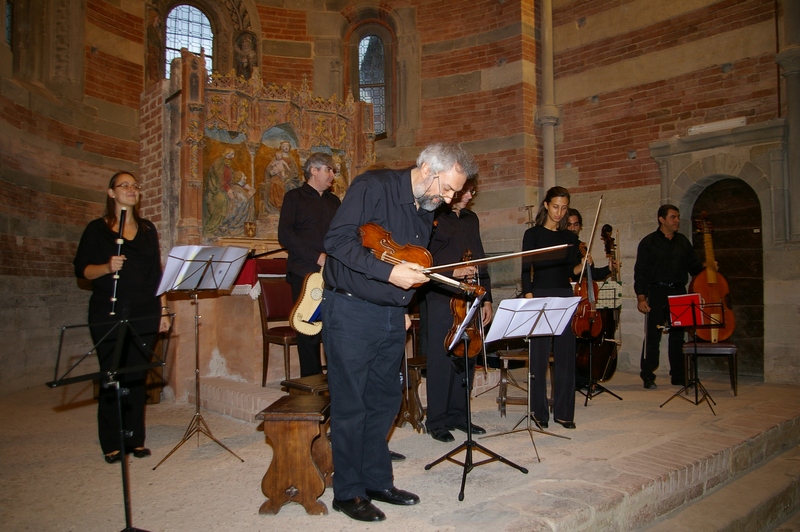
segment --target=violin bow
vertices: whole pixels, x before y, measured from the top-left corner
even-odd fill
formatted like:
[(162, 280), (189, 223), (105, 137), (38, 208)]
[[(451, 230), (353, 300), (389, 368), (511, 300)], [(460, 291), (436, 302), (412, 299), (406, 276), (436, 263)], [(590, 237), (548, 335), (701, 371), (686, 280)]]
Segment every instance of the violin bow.
[(580, 276), (579, 275), (578, 283), (580, 284), (582, 280), (586, 267), (594, 238), (595, 233), (602, 205), (603, 197), (602, 194), (599, 200), (593, 225), (591, 233), (590, 238), (587, 245), (586, 255), (583, 259), (583, 263)]
[(464, 266), (483, 264), (519, 257), (549, 253), (564, 250), (570, 246), (570, 244), (560, 244), (562, 245), (553, 246), (531, 250), (517, 252), (466, 261), (435, 266), (419, 270), (423, 273), (431, 273), (439, 271), (453, 269)]

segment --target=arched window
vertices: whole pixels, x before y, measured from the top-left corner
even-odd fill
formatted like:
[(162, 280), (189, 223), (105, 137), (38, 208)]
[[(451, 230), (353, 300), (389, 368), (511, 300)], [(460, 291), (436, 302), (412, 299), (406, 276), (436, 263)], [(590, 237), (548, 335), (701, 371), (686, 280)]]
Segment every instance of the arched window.
[(393, 94), (392, 90), (393, 72), (393, 41), (391, 33), (382, 25), (374, 24), (367, 24), (357, 29), (351, 36), (350, 47), (351, 73), (351, 85), (355, 99), (373, 104), (374, 128), (376, 139), (383, 139), (392, 134)]
[(173, 59), (180, 56), (180, 51), (182, 47), (196, 54), (200, 54), (201, 47), (205, 54), (207, 72), (211, 72), (213, 64), (213, 51), (214, 37), (209, 20), (204, 13), (195, 7), (186, 5), (178, 5), (170, 11), (166, 23), (166, 73), (165, 77), (170, 78), (170, 64)]
[(14, 5), (13, 0), (6, 0), (5, 5), (5, 38), (6, 42), (10, 47), (12, 44), (12, 39), (13, 17), (13, 9)]

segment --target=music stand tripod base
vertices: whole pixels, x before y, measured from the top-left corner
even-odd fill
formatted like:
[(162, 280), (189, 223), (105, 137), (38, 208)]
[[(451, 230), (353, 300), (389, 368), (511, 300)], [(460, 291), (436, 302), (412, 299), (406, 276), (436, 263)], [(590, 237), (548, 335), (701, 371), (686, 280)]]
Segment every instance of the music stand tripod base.
[[(528, 470), (510, 461), (498, 454), (482, 446), (473, 440), (472, 435), (471, 406), (471, 382), (469, 361), (465, 361), (464, 381), (465, 383), (467, 439), (461, 445), (424, 467), (426, 471), (445, 461), (460, 465), (463, 469), (461, 485), (458, 500), (463, 502), (467, 474), (476, 467), (498, 461), (516, 469), (527, 475)], [(469, 341), (468, 336), (465, 332), (466, 326), (474, 318), (476, 310), (480, 305), (483, 296), (478, 296), (473, 301), (464, 320), (454, 336), (454, 341), (448, 350), (452, 351), (459, 338), (464, 344), (464, 354), (469, 353)], [(478, 462), (473, 462), (473, 451), (479, 451), (489, 458)], [(463, 462), (456, 460), (454, 457), (463, 451), (466, 453)]]
[(245, 461), (211, 434), (211, 430), (200, 412), (200, 403), (199, 362), (199, 321), (200, 317), (199, 312), (199, 304), (197, 291), (193, 291), (190, 296), (195, 307), (195, 339), (196, 353), (195, 384), (195, 413), (183, 437), (169, 453), (152, 468), (155, 470), (195, 434), (198, 434), (198, 447), (199, 445), (199, 434), (203, 434), (241, 461)]
[(195, 350), (195, 413), (183, 437), (176, 445), (153, 469), (157, 468), (195, 434), (199, 435), (203, 434), (241, 461), (245, 461), (212, 435), (210, 428), (203, 418), (200, 409), (201, 402), (199, 340), (199, 324), (200, 320), (198, 290), (221, 290), (230, 288), (239, 272), (249, 250), (243, 248), (229, 247), (179, 246), (170, 251), (158, 295), (166, 291), (188, 291), (191, 301), (195, 308), (194, 332)]
[[(682, 301), (670, 299), (670, 326), (674, 326), (676, 319), (684, 316), (690, 311), (690, 325), (695, 329), (694, 343), (694, 351), (692, 355), (692, 377), (687, 384), (659, 406), (661, 408), (676, 397), (680, 398), (696, 406), (705, 401), (712, 413), (717, 416), (711, 404), (717, 405), (700, 380), (697, 364), (697, 337), (696, 332), (698, 328), (717, 328), (725, 326), (724, 321), (719, 321), (710, 316), (705, 309), (710, 308), (722, 307), (722, 303), (714, 303), (698, 304), (692, 300), (688, 304)], [(692, 386), (695, 390), (694, 399), (684, 396)]]

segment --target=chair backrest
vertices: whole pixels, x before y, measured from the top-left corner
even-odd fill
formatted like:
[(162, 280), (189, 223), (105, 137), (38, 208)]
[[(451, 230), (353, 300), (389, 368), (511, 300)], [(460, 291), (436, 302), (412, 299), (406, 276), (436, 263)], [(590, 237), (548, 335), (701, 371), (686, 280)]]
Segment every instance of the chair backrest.
[(267, 327), (269, 322), (276, 321), (288, 321), (293, 305), (292, 299), (291, 286), (283, 279), (278, 278), (270, 279), (259, 278), (261, 292), (259, 297), (262, 322), (262, 326)]

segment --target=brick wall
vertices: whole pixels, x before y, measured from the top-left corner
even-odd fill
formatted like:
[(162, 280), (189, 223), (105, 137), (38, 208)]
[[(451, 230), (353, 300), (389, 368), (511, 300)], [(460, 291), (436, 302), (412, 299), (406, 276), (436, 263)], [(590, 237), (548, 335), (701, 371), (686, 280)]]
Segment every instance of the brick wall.
[(296, 87), (300, 87), (306, 74), (309, 86), (313, 86), (313, 38), (308, 35), (307, 22), (307, 13), (300, 9), (289, 9), (267, 6), (258, 6), (258, 15), (260, 19), (263, 34), (261, 65), (261, 71), (262, 79), (267, 83), (272, 82), (282, 85), (289, 83)]
[[(635, 72), (631, 72), (629, 85), (611, 91), (598, 84), (591, 92), (591, 97), (564, 102), (556, 157), (559, 170), (569, 166), (579, 170), (578, 185), (570, 190), (577, 193), (660, 184), (660, 176), (656, 164), (649, 156), (649, 144), (657, 140), (685, 134), (691, 126), (738, 117), (746, 117), (748, 123), (763, 122), (778, 117), (777, 74), (773, 49), (752, 57), (728, 58), (722, 57), (703, 68), (671, 76), (669, 72), (688, 56), (704, 56), (708, 44), (732, 31), (757, 25), (761, 28), (772, 19), (774, 3), (770, 0), (722, 1), (663, 20), (655, 20), (628, 32), (623, 28), (616, 34), (558, 52), (555, 57), (556, 78), (561, 80), (597, 69), (618, 67), (625, 72), (627, 62), (667, 57), (674, 50), (676, 64), (650, 65), (664, 73), (655, 81), (638, 84)], [(582, 20), (589, 24), (605, 10), (620, 5), (599, 0), (573, 4), (554, 13), (554, 25), (570, 25)]]
[[(143, 67), (144, 53), (138, 54), (141, 61), (135, 62), (120, 56), (118, 49), (120, 45), (119, 40), (110, 40), (106, 42), (95, 42), (85, 48), (85, 95), (132, 108), (138, 108), (139, 98), (144, 82), (144, 72)], [(88, 0), (86, 8), (86, 22), (109, 34), (135, 46), (136, 49), (144, 50), (144, 22), (141, 17), (128, 13), (108, 2), (97, 0)]]

